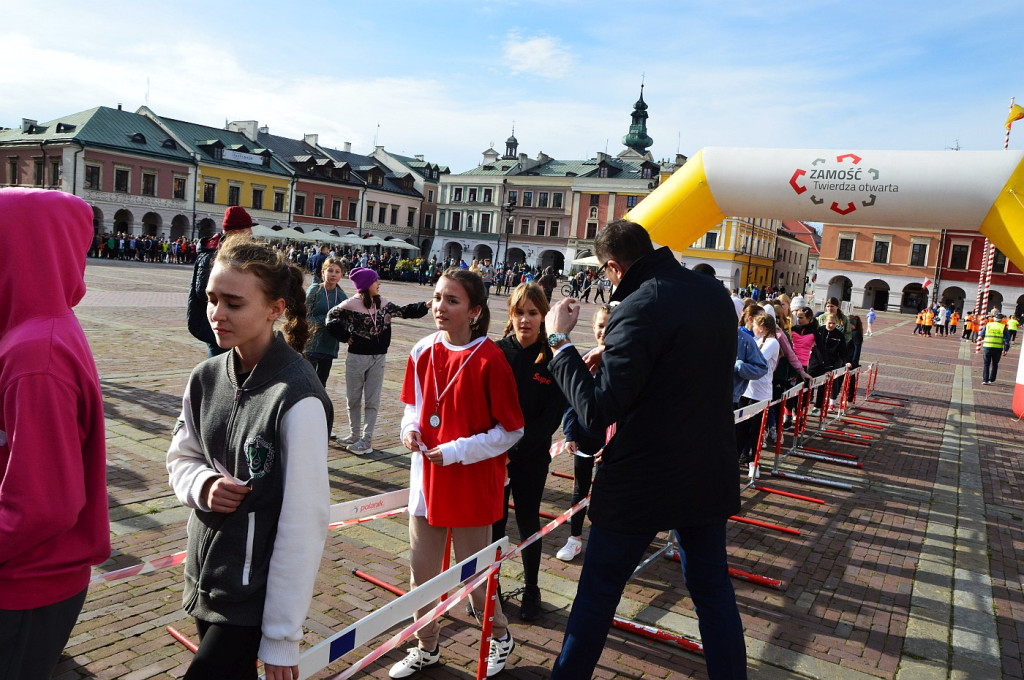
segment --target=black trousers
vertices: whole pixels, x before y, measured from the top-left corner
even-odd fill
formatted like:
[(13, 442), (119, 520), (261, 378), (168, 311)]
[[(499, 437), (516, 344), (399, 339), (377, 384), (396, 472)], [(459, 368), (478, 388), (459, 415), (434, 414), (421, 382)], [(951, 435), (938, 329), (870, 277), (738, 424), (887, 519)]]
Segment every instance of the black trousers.
[[(505, 488), (505, 504), (503, 517), (492, 526), (492, 540), (497, 540), (506, 535), (506, 526), (508, 518), (508, 503), (510, 496), (514, 499), (516, 524), (522, 541), (540, 530), (540, 504), (549, 470), (550, 458), (539, 459), (522, 462), (512, 462), (508, 464), (509, 483)], [(537, 586), (539, 568), (542, 551), (541, 541), (539, 540), (522, 551), (525, 584), (529, 586)]]
[(325, 387), (332, 368), (334, 359), (330, 357), (322, 358), (316, 358), (306, 355), (307, 360), (311, 363), (314, 368), (316, 373), (322, 384)]
[(88, 592), (87, 588), (75, 596), (48, 606), (25, 610), (0, 610), (0, 680), (46, 680), (50, 678), (82, 609)]
[(257, 680), (257, 658), (262, 635), (260, 626), (235, 626), (224, 624), (216, 624), (196, 619), (200, 640), (199, 647), (188, 670), (184, 676), (184, 680)]
[[(571, 500), (571, 505), (575, 505), (589, 494), (591, 489), (595, 464), (594, 459), (574, 456), (574, 485)], [(573, 515), (570, 521), (571, 535), (575, 537), (581, 537), (587, 507)]]

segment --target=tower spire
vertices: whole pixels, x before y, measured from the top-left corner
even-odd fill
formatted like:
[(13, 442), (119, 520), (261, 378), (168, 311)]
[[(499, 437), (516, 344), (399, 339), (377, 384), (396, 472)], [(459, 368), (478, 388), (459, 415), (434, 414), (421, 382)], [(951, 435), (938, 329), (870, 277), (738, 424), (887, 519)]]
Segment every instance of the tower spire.
[(646, 154), (649, 147), (653, 145), (653, 140), (647, 133), (648, 106), (643, 99), (643, 93), (645, 76), (642, 77), (640, 96), (635, 104), (631, 117), (631, 122), (628, 133), (622, 139), (622, 143), (627, 147), (641, 154)]

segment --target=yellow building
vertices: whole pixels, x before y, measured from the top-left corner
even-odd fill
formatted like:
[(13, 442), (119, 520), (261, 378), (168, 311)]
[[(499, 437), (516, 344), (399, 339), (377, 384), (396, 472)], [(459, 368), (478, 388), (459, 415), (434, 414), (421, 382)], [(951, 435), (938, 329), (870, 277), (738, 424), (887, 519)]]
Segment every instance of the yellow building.
[(294, 174), (291, 168), (271, 151), (254, 141), (258, 131), (253, 126), (251, 139), (244, 127), (228, 130), (157, 116), (145, 108), (139, 112), (148, 116), (164, 128), (180, 145), (192, 152), (195, 169), (193, 220), (195, 232), (201, 239), (211, 235), (219, 229), (224, 212), (228, 206), (240, 205), (249, 211), (255, 222), (267, 227), (288, 226), (291, 220)]

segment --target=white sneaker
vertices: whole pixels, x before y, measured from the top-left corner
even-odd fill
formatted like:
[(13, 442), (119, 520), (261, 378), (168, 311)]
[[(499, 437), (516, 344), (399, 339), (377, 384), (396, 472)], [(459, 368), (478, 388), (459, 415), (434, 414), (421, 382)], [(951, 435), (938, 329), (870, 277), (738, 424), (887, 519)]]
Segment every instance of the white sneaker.
[(431, 652), (422, 649), (417, 646), (409, 648), (407, 656), (401, 661), (393, 665), (389, 671), (389, 677), (394, 678), (403, 678), (411, 676), (416, 672), (425, 668), (439, 663), (439, 648)]
[(568, 562), (571, 561), (582, 552), (582, 542), (581, 538), (574, 537), (570, 536), (566, 544), (556, 552), (556, 558), (562, 561)]
[(373, 450), (372, 446), (364, 440), (360, 439), (347, 447), (350, 452), (356, 455), (364, 455), (372, 452)]
[(486, 677), (491, 677), (501, 672), (505, 668), (506, 660), (515, 647), (515, 644), (510, 632), (507, 632), (504, 639), (497, 639), (491, 638), (489, 652), (487, 662), (487, 668)]
[(338, 443), (343, 446), (347, 447), (352, 445), (359, 441), (359, 436), (351, 435), (342, 439), (338, 439)]

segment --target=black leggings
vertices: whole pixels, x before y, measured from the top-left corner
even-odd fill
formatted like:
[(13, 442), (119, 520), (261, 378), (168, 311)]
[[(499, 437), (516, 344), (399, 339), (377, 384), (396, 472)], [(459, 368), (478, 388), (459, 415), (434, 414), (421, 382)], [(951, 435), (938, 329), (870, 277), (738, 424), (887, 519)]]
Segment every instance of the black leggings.
[(198, 649), (187, 672), (184, 676), (184, 680), (254, 680), (258, 679), (257, 666), (257, 658), (262, 635), (260, 626), (235, 626), (224, 624), (216, 624), (196, 619), (200, 640)]
[(319, 379), (323, 386), (326, 388), (327, 381), (331, 371), (334, 359), (330, 357), (324, 358), (316, 358), (306, 355), (307, 360), (312, 364)]
[(37, 608), (24, 610), (0, 610), (0, 678), (15, 680), (45, 680), (50, 678), (80, 614), (88, 592), (87, 588), (76, 595), (53, 604)]
[[(514, 499), (516, 523), (520, 536), (520, 541), (527, 539), (540, 529), (540, 504), (548, 474), (550, 460), (546, 457), (524, 462), (509, 462), (508, 467), (509, 483), (505, 488), (505, 505), (502, 519), (495, 522), (492, 528), (492, 540), (497, 540), (506, 535), (506, 527), (508, 516), (508, 503), (510, 496)], [(541, 545), (542, 541), (538, 540), (523, 550), (522, 555), (525, 585), (536, 586), (538, 581), (538, 575), (542, 550)]]
[[(595, 463), (593, 457), (574, 456), (574, 485), (570, 504), (574, 506), (589, 494), (591, 489)], [(571, 536), (578, 537), (582, 535), (583, 524), (586, 516), (587, 508), (585, 507), (571, 517)]]

